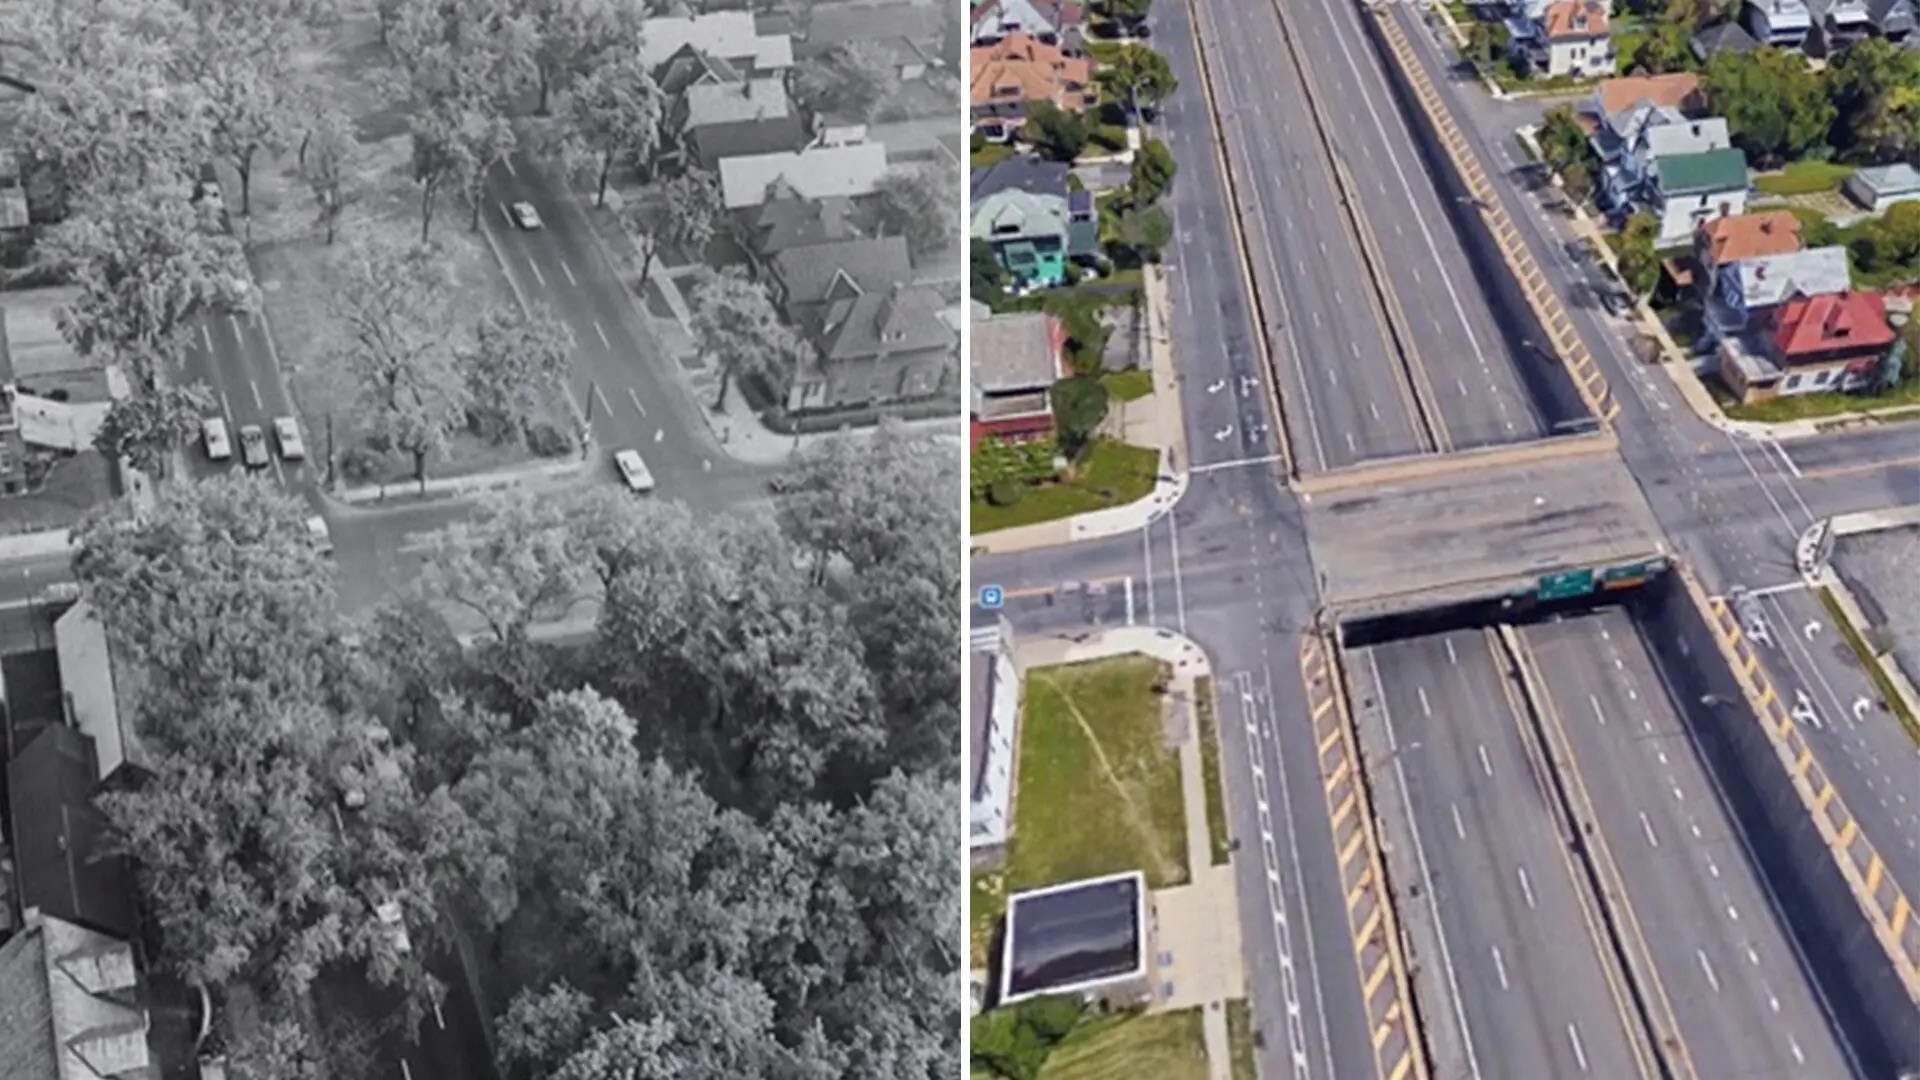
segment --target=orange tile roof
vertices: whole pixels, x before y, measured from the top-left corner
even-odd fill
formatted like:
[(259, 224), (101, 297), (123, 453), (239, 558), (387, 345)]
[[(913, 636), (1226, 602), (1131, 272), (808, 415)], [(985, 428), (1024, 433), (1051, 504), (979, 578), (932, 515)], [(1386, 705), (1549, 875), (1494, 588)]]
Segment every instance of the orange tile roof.
[(1059, 47), (1047, 44), (1018, 31), (993, 44), (972, 48), (970, 55), (971, 78), (970, 93), (972, 104), (981, 105), (997, 101), (1022, 101), (1049, 100), (1064, 108), (1079, 109), (1092, 105), (1091, 89), (1092, 63), (1086, 58), (1067, 57)]
[(1781, 357), (1788, 360), (1813, 354), (1840, 351), (1871, 351), (1891, 345), (1896, 333), (1887, 320), (1883, 296), (1873, 292), (1846, 292), (1808, 297), (1795, 297), (1780, 308), (1775, 318), (1774, 343)]
[(1646, 100), (1661, 106), (1685, 112), (1700, 105), (1701, 84), (1699, 74), (1687, 72), (1612, 78), (1600, 83), (1597, 92), (1600, 105), (1606, 116), (1610, 117)]
[(1578, 37), (1606, 37), (1609, 31), (1607, 5), (1599, 0), (1559, 0), (1546, 6), (1542, 22), (1545, 37), (1549, 40)]
[(1702, 224), (1699, 231), (1706, 244), (1707, 259), (1715, 266), (1735, 261), (1789, 253), (1801, 250), (1800, 221), (1789, 211), (1775, 210), (1714, 218)]

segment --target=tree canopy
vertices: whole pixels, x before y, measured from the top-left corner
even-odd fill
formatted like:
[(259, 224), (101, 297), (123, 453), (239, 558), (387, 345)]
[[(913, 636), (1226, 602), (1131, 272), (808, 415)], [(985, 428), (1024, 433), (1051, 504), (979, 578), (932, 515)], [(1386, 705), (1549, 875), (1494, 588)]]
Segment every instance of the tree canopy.
[(1796, 158), (1823, 144), (1836, 113), (1820, 77), (1809, 70), (1801, 55), (1763, 46), (1745, 55), (1729, 51), (1716, 54), (1707, 66), (1702, 83), (1712, 107), (1727, 119), (1730, 133), (1754, 167), (1763, 168)]

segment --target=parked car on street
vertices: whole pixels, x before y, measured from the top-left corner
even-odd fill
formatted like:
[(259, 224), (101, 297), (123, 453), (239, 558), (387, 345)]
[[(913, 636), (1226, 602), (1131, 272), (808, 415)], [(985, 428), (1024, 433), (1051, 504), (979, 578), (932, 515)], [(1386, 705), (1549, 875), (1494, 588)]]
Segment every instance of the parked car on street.
[(522, 201), (513, 203), (510, 209), (515, 224), (519, 227), (526, 230), (537, 230), (542, 228), (542, 221), (536, 209), (530, 203)]
[(626, 485), (632, 490), (638, 492), (647, 492), (653, 490), (655, 481), (637, 450), (625, 449), (615, 453), (615, 463)]
[(202, 430), (203, 440), (209, 460), (222, 461), (230, 459), (232, 455), (232, 448), (227, 425), (224, 419), (219, 417), (203, 419)]
[(295, 418), (288, 416), (276, 418), (273, 422), (273, 429), (283, 458), (292, 461), (303, 460), (307, 453)]
[(239, 435), (243, 464), (249, 468), (257, 468), (266, 467), (270, 462), (266, 437), (262, 429), (257, 425), (246, 425), (241, 428)]

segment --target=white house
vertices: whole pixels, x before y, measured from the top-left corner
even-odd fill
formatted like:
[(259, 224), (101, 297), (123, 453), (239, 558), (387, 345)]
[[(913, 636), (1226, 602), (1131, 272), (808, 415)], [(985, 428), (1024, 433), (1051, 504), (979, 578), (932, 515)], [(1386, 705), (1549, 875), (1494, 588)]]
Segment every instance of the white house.
[(784, 181), (798, 198), (811, 200), (872, 194), (888, 170), (885, 146), (874, 142), (849, 145), (811, 148), (799, 151), (724, 158), (717, 163), (724, 205), (729, 211), (763, 204), (776, 182)]
[(1896, 203), (1920, 199), (1920, 170), (1902, 162), (1885, 166), (1861, 168), (1844, 182), (1843, 191), (1853, 201), (1871, 213), (1880, 214)]
[(1010, 834), (1013, 746), (1020, 695), (1020, 674), (1014, 658), (1012, 626), (1003, 618), (970, 630), (970, 743), (970, 821), (969, 850), (983, 851), (1004, 845)]
[(1602, 0), (1555, 0), (1544, 8), (1539, 17), (1514, 20), (1510, 25), (1513, 48), (1535, 76), (1554, 77), (1611, 74), (1615, 66), (1607, 6)]
[(1714, 290), (1705, 307), (1707, 329), (1711, 336), (1725, 339), (1756, 325), (1758, 318), (1793, 297), (1809, 297), (1845, 292), (1852, 286), (1846, 247), (1839, 245), (1828, 246), (1740, 260), (1720, 266)]
[(1612, 157), (1604, 161), (1601, 178), (1601, 205), (1610, 211), (1629, 212), (1632, 208), (1657, 204), (1660, 195), (1658, 161), (1667, 158), (1727, 149), (1731, 146), (1727, 122), (1721, 118), (1688, 119), (1674, 111), (1655, 106), (1635, 110), (1629, 120), (1632, 125), (1632, 142), (1614, 148)]
[(784, 34), (763, 35), (756, 24), (756, 16), (751, 10), (709, 12), (704, 14), (669, 14), (646, 19), (641, 22), (639, 47), (642, 61), (649, 70), (656, 69), (688, 46), (704, 54), (747, 67), (756, 72), (774, 72), (792, 67), (794, 62), (791, 36)]
[(1654, 158), (1658, 186), (1650, 206), (1658, 216), (1662, 225), (1656, 243), (1661, 249), (1689, 244), (1700, 225), (1714, 218), (1745, 213), (1749, 188), (1748, 172), (1742, 151), (1726, 148)]
[(1742, 12), (1742, 19), (1747, 29), (1759, 43), (1785, 49), (1798, 49), (1803, 46), (1812, 27), (1812, 17), (1805, 0), (1748, 0)]

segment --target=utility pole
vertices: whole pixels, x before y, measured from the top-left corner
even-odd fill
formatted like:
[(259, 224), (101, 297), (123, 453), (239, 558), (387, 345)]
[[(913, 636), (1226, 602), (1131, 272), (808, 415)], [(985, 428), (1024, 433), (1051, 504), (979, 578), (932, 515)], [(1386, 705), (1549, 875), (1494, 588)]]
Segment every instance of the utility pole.
[(581, 458), (584, 462), (589, 457), (592, 435), (592, 425), (594, 414), (595, 402), (598, 397), (597, 384), (595, 380), (590, 379), (580, 439)]
[(330, 410), (326, 417), (327, 457), (327, 486), (331, 489), (337, 487), (335, 433), (334, 424), (334, 415)]

